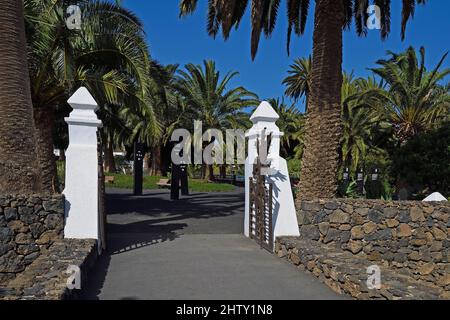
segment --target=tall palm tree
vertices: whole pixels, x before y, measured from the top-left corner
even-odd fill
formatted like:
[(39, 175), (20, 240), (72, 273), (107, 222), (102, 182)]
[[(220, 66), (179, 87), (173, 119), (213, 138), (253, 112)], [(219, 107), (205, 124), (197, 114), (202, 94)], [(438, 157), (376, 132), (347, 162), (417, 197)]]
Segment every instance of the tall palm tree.
[(305, 101), (305, 110), (307, 113), (308, 107), (308, 101), (311, 85), (312, 71), (311, 73), (312, 59), (310, 55), (308, 58), (299, 58), (295, 60), (288, 71), (289, 76), (284, 79), (282, 83), (287, 87), (285, 93), (285, 95), (292, 98), (296, 101), (304, 97)]
[(2, 28), (0, 35), (0, 154), (0, 194), (19, 193), (31, 193), (40, 191), (40, 184), (37, 165), (33, 127), (32, 105), (26, 55), (26, 42), (23, 7), (22, 0), (0, 0), (0, 24)]
[[(353, 18), (355, 18), (356, 31), (360, 35), (366, 34), (368, 29), (365, 22), (369, 19), (368, 12), (369, 0), (315, 0), (315, 7), (311, 91), (309, 95), (305, 145), (302, 165), (299, 197), (303, 199), (335, 197), (337, 187), (337, 174), (339, 159), (338, 150), (342, 133), (341, 118), (342, 54), (342, 41), (343, 29), (349, 28)], [(216, 37), (221, 28), (225, 40), (229, 37), (232, 27), (238, 27), (248, 6), (249, 0), (208, 0), (208, 22), (207, 27), (209, 35)], [(252, 26), (251, 45), (251, 51), (252, 59), (256, 56), (262, 32), (268, 37), (274, 30), (281, 0), (251, 0), (251, 22)], [(287, 0), (288, 38), (287, 47), (289, 48), (292, 31), (299, 35), (304, 33), (307, 18), (310, 0)], [(390, 32), (390, 0), (374, 0), (381, 10), (381, 37), (386, 38)], [(404, 0), (401, 25), (402, 29), (401, 33), (402, 39), (405, 34), (405, 28), (409, 18), (413, 16), (416, 4), (423, 4), (426, 0)], [(186, 15), (191, 13), (196, 9), (198, 0), (180, 0), (180, 15)]]
[[(84, 0), (77, 2), (83, 12), (81, 30), (67, 30), (64, 14), (65, 0), (25, 0), (28, 41), (28, 58), (30, 67), (31, 89), (33, 102), (39, 160), (43, 187), (46, 192), (59, 192), (53, 150), (54, 146), (52, 132), (54, 128), (55, 106), (64, 104), (68, 97), (81, 85), (86, 86), (93, 95), (101, 108), (107, 104), (111, 106), (130, 105), (137, 109), (147, 104), (149, 58), (142, 25), (134, 14), (118, 6), (105, 1), (90, 1)], [(154, 118), (152, 129), (157, 127)]]
[(370, 95), (378, 97), (381, 101), (379, 111), (384, 115), (394, 128), (399, 143), (403, 144), (418, 133), (428, 130), (447, 117), (450, 112), (450, 101), (449, 86), (443, 86), (439, 83), (450, 74), (450, 69), (440, 70), (448, 54), (447, 52), (432, 71), (428, 71), (425, 66), (425, 50), (422, 46), (419, 59), (414, 48), (410, 47), (404, 53), (398, 54), (389, 51), (390, 58), (386, 60), (380, 60), (376, 62), (381, 67), (370, 69), (385, 81), (388, 87), (386, 91), (378, 89), (367, 91), (366, 95)]
[[(188, 110), (189, 118), (202, 121), (204, 130), (213, 129), (224, 129), (231, 128), (235, 122), (235, 116), (245, 107), (253, 106), (258, 104), (257, 95), (249, 91), (243, 87), (238, 87), (229, 89), (230, 81), (239, 74), (236, 72), (229, 72), (222, 78), (213, 61), (208, 61), (204, 60), (203, 67), (200, 65), (189, 64), (185, 66), (185, 70), (179, 70), (176, 87), (178, 92), (183, 98)], [(213, 166), (209, 165), (209, 178), (213, 180)]]

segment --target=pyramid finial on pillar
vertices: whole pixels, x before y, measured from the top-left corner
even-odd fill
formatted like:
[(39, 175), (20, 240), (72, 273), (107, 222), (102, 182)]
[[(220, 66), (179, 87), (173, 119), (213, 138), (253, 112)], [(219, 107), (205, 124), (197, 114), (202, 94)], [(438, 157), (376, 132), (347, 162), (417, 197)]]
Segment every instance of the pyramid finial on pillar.
[(98, 105), (94, 98), (93, 98), (91, 94), (86, 87), (81, 87), (69, 98), (68, 102), (72, 107), (74, 109), (78, 108), (77, 109), (81, 108), (86, 109), (91, 109), (93, 106), (94, 112), (98, 107)]
[(271, 122), (276, 122), (279, 118), (279, 116), (269, 103), (267, 101), (263, 101), (254, 112), (250, 118), (250, 120), (254, 123), (256, 123), (260, 121)]
[(83, 125), (101, 127), (102, 123), (98, 118), (96, 113), (94, 112), (98, 110), (98, 105), (97, 103), (88, 90), (84, 87), (80, 87), (68, 100), (69, 105), (74, 109), (70, 114), (65, 120), (68, 124), (79, 124)]

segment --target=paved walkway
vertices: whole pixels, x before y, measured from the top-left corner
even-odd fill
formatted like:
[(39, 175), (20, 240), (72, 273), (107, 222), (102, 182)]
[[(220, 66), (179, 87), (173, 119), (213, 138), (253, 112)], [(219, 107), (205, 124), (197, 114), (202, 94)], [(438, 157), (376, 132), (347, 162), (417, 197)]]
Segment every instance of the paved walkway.
[(281, 299), (342, 299), (312, 276), (302, 273), (293, 266), (261, 249), (252, 241), (242, 236), (244, 203), (243, 190), (230, 193), (197, 193), (176, 202), (170, 201), (168, 191), (147, 191), (143, 197), (132, 197), (127, 190), (109, 190), (107, 198), (109, 244), (109, 253), (102, 256), (93, 272), (84, 298), (89, 299), (250, 299), (272, 300)]

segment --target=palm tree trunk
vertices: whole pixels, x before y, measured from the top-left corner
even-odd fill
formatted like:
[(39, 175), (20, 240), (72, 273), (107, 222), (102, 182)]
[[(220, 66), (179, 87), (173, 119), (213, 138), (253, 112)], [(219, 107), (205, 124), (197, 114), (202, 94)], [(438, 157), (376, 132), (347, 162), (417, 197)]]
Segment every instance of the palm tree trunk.
[(42, 191), (48, 193), (59, 193), (60, 190), (57, 172), (56, 161), (54, 153), (53, 133), (54, 123), (54, 117), (53, 108), (49, 107), (38, 107), (34, 109), (34, 119), (36, 144), (40, 173), (41, 177)]
[(309, 113), (308, 112), (309, 98), (309, 93), (308, 93), (306, 94), (305, 95), (305, 114)]
[(153, 171), (151, 163), (151, 156), (149, 152), (146, 152), (143, 159), (143, 168), (144, 174), (149, 175), (153, 175)]
[(111, 139), (108, 139), (108, 142), (105, 149), (105, 172), (109, 173), (113, 173), (116, 172), (115, 160), (114, 157), (114, 147), (112, 142)]
[(200, 178), (203, 180), (206, 179), (206, 174), (207, 168), (206, 164), (201, 164), (201, 174)]
[(22, 0), (0, 0), (0, 95), (0, 194), (36, 193), (40, 191), (40, 181), (34, 136), (33, 114), (26, 51), (25, 24), (24, 26), (23, 4)]
[(220, 178), (225, 179), (226, 177), (226, 165), (220, 165)]
[(338, 151), (341, 134), (341, 96), (342, 74), (342, 36), (343, 14), (344, 10), (342, 1), (328, 0), (316, 0), (315, 17), (315, 24), (313, 44), (312, 82), (308, 105), (308, 114), (306, 124), (306, 137), (304, 154), (302, 164), (299, 195), (299, 199), (330, 198), (335, 197), (337, 189), (337, 175), (339, 156)]
[(208, 169), (209, 175), (208, 179), (209, 181), (213, 181), (215, 180), (214, 173), (214, 166), (212, 165), (208, 165)]
[(162, 166), (161, 168), (162, 160), (162, 155), (161, 148), (158, 146), (152, 148), (152, 159), (151, 164), (152, 170), (152, 174), (157, 176), (162, 175)]
[(161, 154), (160, 159), (161, 174), (166, 177), (168, 176), (169, 168), (169, 167), (171, 163), (171, 154), (172, 148), (168, 145), (162, 145), (160, 149)]

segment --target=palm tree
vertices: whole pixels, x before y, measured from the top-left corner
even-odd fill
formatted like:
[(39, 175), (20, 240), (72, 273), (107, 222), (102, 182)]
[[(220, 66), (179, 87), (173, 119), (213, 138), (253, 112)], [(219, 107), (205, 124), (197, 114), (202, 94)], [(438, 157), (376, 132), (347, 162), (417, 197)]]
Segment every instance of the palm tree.
[[(134, 14), (116, 5), (103, 1), (78, 1), (82, 14), (82, 30), (70, 30), (66, 28), (63, 12), (65, 2), (61, 0), (25, 0), (27, 31), (29, 36), (28, 43), (28, 58), (30, 67), (31, 89), (33, 102), (39, 160), (43, 187), (46, 192), (58, 192), (56, 169), (53, 152), (54, 111), (56, 106), (64, 104), (68, 97), (81, 85), (86, 86), (102, 108), (107, 104), (111, 106), (119, 106), (124, 104), (137, 109), (147, 107), (148, 76), (149, 58), (141, 23)], [(151, 128), (157, 129), (155, 116)], [(108, 140), (107, 148), (111, 146)]]
[(32, 105), (26, 55), (26, 44), (23, 5), (22, 0), (0, 0), (0, 24), (2, 28), (0, 35), (0, 156), (0, 194), (21, 193), (31, 193), (40, 191), (40, 186), (34, 140)]
[(308, 58), (299, 58), (295, 60), (288, 71), (289, 76), (284, 79), (282, 83), (287, 86), (285, 93), (285, 95), (292, 98), (297, 102), (299, 99), (304, 97), (305, 101), (305, 111), (308, 112), (308, 100), (311, 86), (311, 82), (312, 72), (311, 73), (312, 59), (310, 55)]
[[(303, 199), (322, 198), (330, 198), (335, 196), (337, 188), (337, 173), (339, 161), (338, 150), (342, 133), (341, 116), (342, 56), (342, 39), (343, 29), (349, 28), (353, 18), (355, 18), (356, 32), (360, 35), (365, 35), (368, 31), (366, 24), (368, 17), (367, 9), (370, 4), (368, 0), (315, 0), (315, 16), (313, 42), (312, 75), (308, 106), (308, 115), (306, 129), (305, 147), (302, 164), (299, 197)], [(221, 29), (225, 40), (229, 37), (232, 27), (238, 27), (248, 6), (249, 0), (208, 0), (208, 20), (207, 29), (209, 34), (215, 38)], [(251, 52), (253, 59), (256, 55), (262, 31), (267, 36), (271, 35), (275, 27), (280, 0), (251, 0), (251, 22), (252, 26), (251, 45)], [(290, 39), (293, 30), (298, 36), (304, 33), (310, 0), (287, 0), (288, 36), (287, 46), (289, 51)], [(374, 2), (380, 7), (381, 19), (381, 38), (386, 38), (390, 32), (390, 1), (378, 1)], [(423, 4), (426, 0), (404, 0), (402, 16), (402, 39), (405, 34), (405, 27), (409, 18), (413, 16), (416, 3)], [(180, 15), (186, 15), (191, 13), (196, 9), (198, 0), (180, 0)]]
[[(176, 109), (178, 100), (173, 91), (174, 74), (179, 66), (175, 65), (162, 66), (157, 61), (150, 61), (149, 77), (150, 83), (148, 91), (148, 104), (149, 108), (137, 108), (132, 105), (109, 105), (105, 106), (104, 110), (100, 110), (99, 117), (103, 119), (103, 140), (105, 143), (105, 172), (115, 172), (115, 164), (113, 152), (115, 148), (123, 148), (130, 147), (133, 143), (138, 141), (144, 143), (147, 149), (151, 149), (153, 175), (159, 175), (163, 173), (161, 158), (161, 148), (166, 145), (174, 128), (177, 123), (173, 123), (168, 120), (174, 118), (181, 119), (183, 113)], [(144, 161), (144, 167), (149, 171), (149, 158), (147, 152)], [(153, 121), (156, 116), (160, 130), (155, 133)], [(158, 169), (153, 168), (157, 165)]]
[(343, 133), (341, 141), (341, 154), (342, 168), (349, 168), (352, 176), (361, 168), (363, 162), (369, 154), (379, 153), (381, 150), (377, 143), (378, 142), (377, 135), (384, 130), (388, 129), (389, 125), (381, 113), (376, 112), (376, 101), (366, 96), (361, 96), (361, 92), (365, 92), (369, 90), (383, 90), (384, 86), (383, 82), (376, 81), (373, 77), (366, 79), (354, 79), (352, 74), (344, 74), (344, 80), (342, 90), (342, 111)]
[[(203, 122), (203, 130), (232, 128), (237, 114), (245, 107), (253, 106), (258, 104), (257, 96), (243, 87), (239, 87), (228, 89), (230, 82), (239, 73), (235, 72), (229, 72), (222, 78), (217, 70), (214, 62), (204, 60), (203, 66), (191, 64), (186, 65), (184, 70), (179, 70), (176, 88), (179, 93), (183, 98), (187, 109), (188, 118), (197, 120)], [(213, 166), (209, 165), (209, 178), (213, 181)]]
[(104, 156), (104, 171), (110, 173), (116, 173), (116, 167), (114, 155), (114, 150), (119, 147), (123, 147), (128, 145), (130, 134), (131, 136), (131, 130), (127, 125), (127, 120), (121, 115), (125, 106), (110, 104), (105, 104), (97, 113), (102, 120), (103, 126), (100, 130), (101, 139), (103, 144)]
[(178, 65), (172, 65), (162, 66), (155, 64), (151, 69), (151, 78), (154, 84), (152, 87), (151, 96), (152, 103), (155, 105), (155, 110), (158, 120), (161, 125), (161, 134), (153, 142), (149, 147), (151, 148), (151, 175), (166, 175), (169, 169), (169, 160), (171, 150), (170, 139), (173, 132), (177, 127), (189, 128), (192, 123), (186, 123), (188, 119), (185, 116), (185, 106), (183, 100), (177, 92), (175, 87), (176, 81), (176, 74), (178, 69)]
[[(156, 61), (152, 61), (149, 72), (150, 84), (148, 95), (150, 109), (143, 108), (138, 110), (124, 106), (120, 112), (120, 117), (125, 120), (125, 127), (129, 129), (129, 133), (122, 143), (126, 145), (139, 141), (145, 145), (147, 151), (144, 160), (144, 168), (153, 175), (166, 175), (169, 167), (168, 161), (163, 161), (163, 158), (167, 158), (167, 153), (170, 152), (170, 139), (173, 131), (178, 127), (184, 127), (189, 126), (184, 115), (184, 103), (175, 89), (175, 85), (176, 79), (175, 74), (179, 65), (171, 65), (163, 66)], [(153, 126), (153, 117), (157, 118), (160, 129), (155, 135)]]
[(282, 157), (287, 158), (291, 156), (295, 152), (296, 148), (302, 148), (298, 146), (302, 143), (302, 137), (298, 134), (304, 130), (302, 130), (304, 126), (305, 120), (304, 113), (303, 115), (293, 103), (289, 107), (284, 101), (284, 99), (269, 99), (268, 101), (279, 116), (279, 119), (277, 120), (277, 124), (280, 129), (284, 134), (280, 142), (280, 153)]
[(447, 117), (450, 111), (450, 101), (449, 86), (440, 85), (441, 81), (450, 74), (450, 69), (440, 71), (448, 53), (443, 56), (435, 68), (431, 71), (427, 71), (425, 64), (425, 48), (420, 48), (420, 61), (414, 48), (410, 47), (404, 53), (398, 54), (389, 51), (390, 59), (377, 61), (381, 67), (370, 69), (387, 83), (387, 91), (377, 88), (369, 90), (363, 95), (379, 98), (378, 110), (394, 128), (398, 142), (402, 145), (417, 134), (430, 129)]

